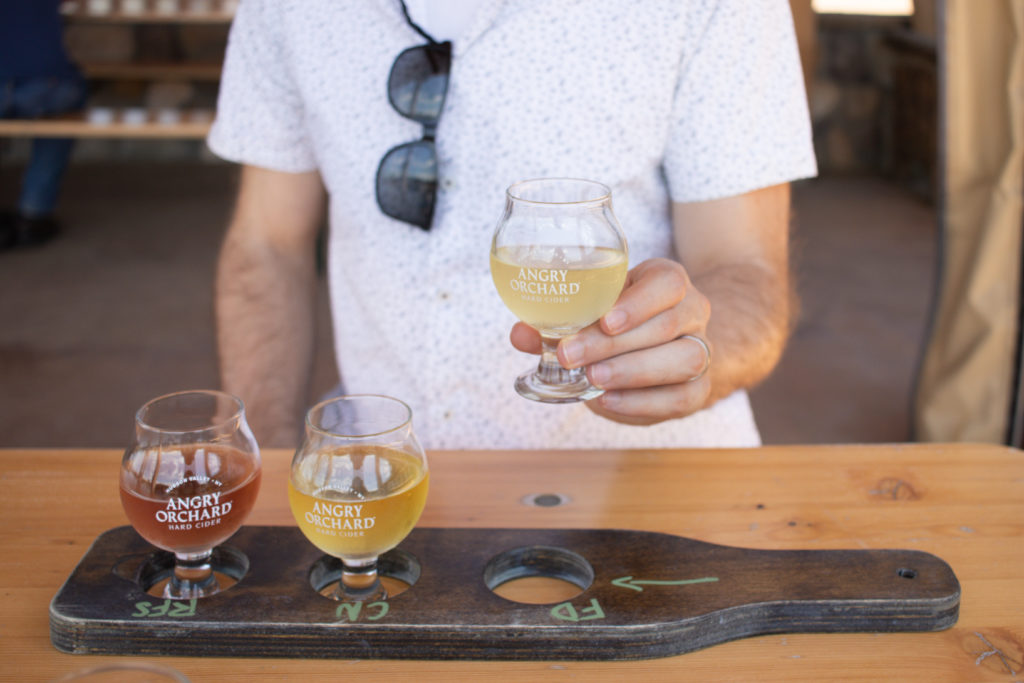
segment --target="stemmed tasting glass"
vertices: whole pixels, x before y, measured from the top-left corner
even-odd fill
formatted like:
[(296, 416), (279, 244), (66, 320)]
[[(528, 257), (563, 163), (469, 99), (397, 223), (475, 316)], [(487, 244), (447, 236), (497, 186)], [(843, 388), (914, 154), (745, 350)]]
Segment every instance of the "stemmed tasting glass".
[(567, 403), (588, 400), (604, 392), (588, 382), (584, 368), (566, 370), (559, 363), (555, 352), (560, 338), (573, 334), (596, 321), (612, 307), (624, 286), (628, 265), (628, 248), (626, 239), (612, 209), (611, 190), (601, 183), (578, 179), (552, 178), (521, 181), (508, 188), (504, 212), (496, 227), (491, 246), (490, 262), (493, 281), (505, 305), (522, 321), (535, 328), (541, 335), (542, 351), (538, 366), (520, 375), (515, 382), (515, 390), (525, 398), (548, 403)]
[(412, 429), (412, 411), (403, 401), (381, 395), (351, 395), (328, 400), (314, 406), (307, 413), (304, 439), (292, 461), (288, 492), (291, 509), (301, 531), (319, 550), (342, 561), (342, 575), (331, 597), (343, 601), (370, 601), (386, 599), (387, 595), (378, 575), (378, 557), (399, 544), (415, 526), (424, 508), (429, 484), (429, 476), (426, 456)]
[(155, 398), (141, 407), (135, 415), (135, 439), (123, 456), (120, 474), (120, 498), (128, 519), (139, 534), (155, 546), (175, 553), (174, 571), (163, 592), (165, 598), (192, 599), (216, 594), (220, 588), (210, 560), (212, 550), (236, 532), (248, 516), (256, 500), (261, 480), (261, 462), (259, 449), (247, 422), (242, 401), (233, 395), (218, 391), (184, 391)]

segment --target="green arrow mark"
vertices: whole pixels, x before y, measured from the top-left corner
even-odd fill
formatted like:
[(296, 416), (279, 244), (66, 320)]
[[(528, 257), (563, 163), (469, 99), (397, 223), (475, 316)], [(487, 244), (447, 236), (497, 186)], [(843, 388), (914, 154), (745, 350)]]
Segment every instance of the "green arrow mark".
[(642, 585), (669, 585), (673, 586), (715, 582), (719, 581), (718, 577), (705, 577), (692, 579), (674, 580), (634, 580), (632, 576), (626, 576), (617, 578), (612, 580), (612, 584), (620, 587), (627, 588), (641, 592), (643, 591)]

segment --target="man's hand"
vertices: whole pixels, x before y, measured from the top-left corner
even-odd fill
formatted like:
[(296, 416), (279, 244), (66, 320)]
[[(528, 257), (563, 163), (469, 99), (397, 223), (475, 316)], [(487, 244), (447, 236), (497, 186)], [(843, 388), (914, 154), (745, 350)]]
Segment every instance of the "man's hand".
[[(705, 339), (710, 310), (708, 299), (693, 286), (682, 264), (666, 259), (651, 259), (629, 271), (624, 289), (614, 307), (596, 323), (559, 343), (558, 356), (561, 364), (569, 369), (586, 366), (590, 383), (606, 390), (605, 395), (587, 403), (593, 411), (610, 419), (633, 424), (649, 424), (690, 414), (704, 406), (710, 393), (710, 381), (706, 375), (691, 381), (700, 374), (707, 359), (704, 348), (696, 341), (679, 337), (691, 334)], [(521, 350), (535, 353), (540, 350), (540, 338), (536, 331), (521, 322), (513, 328), (512, 343)]]
[[(590, 382), (607, 392), (586, 404), (596, 413), (617, 422), (642, 425), (690, 415), (740, 388), (750, 387), (765, 377), (779, 360), (788, 333), (792, 298), (789, 286), (788, 259), (789, 185), (779, 185), (728, 199), (672, 205), (678, 261), (654, 258), (631, 269), (623, 291), (613, 308), (596, 323), (558, 343), (559, 363), (568, 368), (586, 366)], [(534, 353), (541, 351), (539, 333), (520, 322), (512, 329), (511, 342), (518, 350)], [(712, 358), (708, 373), (700, 374), (709, 357), (700, 343), (681, 335), (693, 335), (707, 342)]]

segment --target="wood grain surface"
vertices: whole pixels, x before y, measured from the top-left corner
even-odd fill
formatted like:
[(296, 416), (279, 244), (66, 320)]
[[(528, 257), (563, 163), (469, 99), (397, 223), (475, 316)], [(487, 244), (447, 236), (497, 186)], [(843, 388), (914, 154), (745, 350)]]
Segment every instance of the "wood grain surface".
[[(675, 657), (627, 662), (569, 662), (410, 661), (78, 656), (57, 652), (50, 643), (47, 606), (96, 536), (125, 522), (117, 494), (118, 450), (0, 450), (0, 586), (8, 615), (0, 627), (0, 679), (48, 681), (75, 670), (107, 662), (147, 661), (173, 667), (194, 681), (326, 680), (359, 675), (367, 680), (448, 680), (470, 676), (494, 681), (542, 680), (1021, 681), (1024, 675), (1024, 453), (993, 445), (806, 446), (732, 450), (521, 452), (432, 452), (431, 490), (421, 527), (596, 528), (657, 531), (730, 546), (769, 549), (905, 549), (931, 552), (952, 565), (963, 590), (958, 624), (950, 630), (930, 633), (789, 634), (747, 638)], [(263, 490), (249, 522), (254, 525), (291, 525), (285, 487), (290, 452), (265, 451)], [(556, 507), (528, 507), (521, 500), (538, 493), (561, 493), (569, 502)]]
[[(740, 638), (776, 633), (925, 632), (949, 628), (956, 623), (961, 589), (951, 567), (933, 554), (906, 550), (767, 550), (729, 547), (666, 534), (633, 530), (575, 529), (417, 528), (380, 561), (382, 574), (396, 569), (412, 588), (385, 600), (339, 603), (321, 593), (341, 572), (294, 526), (246, 526), (213, 553), (212, 565), (240, 581), (221, 593), (201, 600), (169, 600), (150, 589), (174, 566), (172, 553), (156, 551), (128, 525), (102, 533), (50, 605), (51, 642), (62, 652), (88, 654), (315, 658), (525, 660), (623, 660), (673, 656)], [(539, 575), (576, 584), (578, 594), (553, 604), (522, 604), (495, 595), (492, 589), (523, 576)]]

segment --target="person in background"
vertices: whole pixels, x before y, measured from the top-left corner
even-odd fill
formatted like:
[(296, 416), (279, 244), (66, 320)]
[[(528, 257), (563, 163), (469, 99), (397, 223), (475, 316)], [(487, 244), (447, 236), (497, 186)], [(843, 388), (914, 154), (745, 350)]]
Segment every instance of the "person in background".
[[(59, 10), (60, 0), (0, 0), (0, 118), (30, 119), (75, 111), (82, 108), (86, 94), (86, 81), (68, 56), (63, 43), (63, 25)], [(37, 138), (32, 141), (31, 156), (24, 172), (16, 209), (0, 211), (0, 248), (44, 243), (58, 233), (58, 225), (54, 216), (62, 181), (73, 148), (73, 140), (60, 138)]]
[[(326, 199), (331, 219), (326, 257), (341, 393), (387, 393), (411, 404), (419, 436), (427, 448), (492, 449), (628, 448), (750, 446), (761, 443), (746, 391), (772, 371), (784, 347), (792, 316), (788, 254), (789, 182), (816, 174), (807, 104), (788, 0), (598, 0), (555, 2), (544, 0), (367, 0), (363, 2), (245, 0), (231, 30), (216, 119), (207, 143), (216, 154), (243, 165), (237, 204), (221, 252), (216, 286), (219, 356), (224, 387), (245, 399), (257, 438), (269, 445), (295, 445), (301, 431), (311, 365), (316, 240)], [(607, 392), (583, 405), (544, 405), (518, 397), (510, 385), (524, 363), (521, 352), (538, 352), (538, 333), (513, 319), (494, 290), (488, 266), (490, 238), (504, 206), (504, 190), (516, 181), (541, 177), (581, 177), (607, 184), (629, 243), (632, 268), (618, 302), (599, 322), (559, 343), (559, 360), (565, 367), (586, 367), (589, 379)], [(427, 89), (437, 79), (449, 79), (442, 111), (417, 121), (402, 115), (388, 85), (395, 80)], [(419, 213), (425, 184), (437, 190), (430, 215)], [(407, 49), (425, 45), (419, 62), (409, 64)]]

